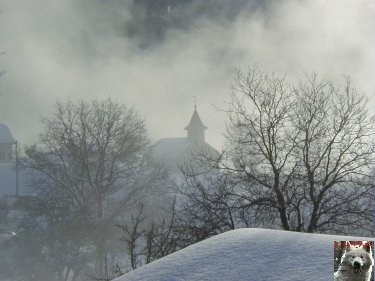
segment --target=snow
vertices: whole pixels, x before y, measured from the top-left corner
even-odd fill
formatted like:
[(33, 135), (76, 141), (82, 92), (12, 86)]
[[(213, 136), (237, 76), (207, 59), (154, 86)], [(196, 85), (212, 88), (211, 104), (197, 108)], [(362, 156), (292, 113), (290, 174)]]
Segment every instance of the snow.
[(278, 230), (256, 229), (240, 229), (221, 234), (188, 247), (115, 279), (115, 281), (180, 281), (229, 280), (274, 281), (323, 280), (333, 280), (333, 240), (364, 240), (368, 241), (374, 239), (343, 236), (301, 233)]

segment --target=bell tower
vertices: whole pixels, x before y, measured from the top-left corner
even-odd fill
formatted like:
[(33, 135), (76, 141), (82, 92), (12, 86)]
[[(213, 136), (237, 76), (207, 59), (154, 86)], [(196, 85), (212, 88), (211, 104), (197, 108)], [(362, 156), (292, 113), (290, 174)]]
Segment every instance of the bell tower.
[(187, 130), (188, 139), (190, 144), (199, 145), (201, 145), (205, 143), (205, 137), (204, 132), (207, 128), (202, 122), (199, 115), (197, 111), (196, 105), (195, 103), (194, 110), (194, 111), (189, 124), (185, 127), (185, 130)]

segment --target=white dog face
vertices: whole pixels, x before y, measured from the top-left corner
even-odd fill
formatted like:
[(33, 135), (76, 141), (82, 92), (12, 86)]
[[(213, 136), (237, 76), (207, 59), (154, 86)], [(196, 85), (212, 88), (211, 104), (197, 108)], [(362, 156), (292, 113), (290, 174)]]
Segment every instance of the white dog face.
[(356, 273), (361, 272), (360, 271), (368, 268), (373, 265), (372, 251), (371, 248), (368, 243), (363, 243), (362, 245), (358, 246), (353, 246), (349, 244), (347, 249), (345, 253), (342, 258), (342, 263), (344, 263), (350, 266), (353, 270)]
[(359, 251), (358, 249), (348, 250), (348, 257), (347, 257), (350, 264), (353, 268), (360, 268), (363, 266), (364, 262), (365, 256), (363, 252), (364, 251)]

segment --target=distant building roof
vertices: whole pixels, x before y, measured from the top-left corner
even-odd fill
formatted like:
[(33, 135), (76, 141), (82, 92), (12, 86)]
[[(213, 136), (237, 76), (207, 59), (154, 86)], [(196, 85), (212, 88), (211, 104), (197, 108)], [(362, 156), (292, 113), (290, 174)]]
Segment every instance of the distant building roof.
[(11, 132), (10, 131), (9, 127), (3, 124), (0, 124), (0, 144), (12, 144), (16, 143), (16, 141), (13, 136)]
[(161, 139), (156, 143), (152, 147), (152, 157), (156, 164), (157, 163), (163, 164), (163, 165), (174, 172), (179, 171), (180, 167), (185, 166), (185, 164), (191, 164), (194, 158), (200, 155), (204, 155), (208, 157), (208, 159), (216, 159), (220, 156), (218, 152), (208, 144), (204, 143), (196, 145), (191, 143), (188, 138), (184, 137), (179, 138), (165, 138)]
[(187, 137), (180, 137), (178, 138), (165, 138), (161, 139), (153, 145), (152, 150), (152, 156), (155, 161), (161, 163), (165, 164), (168, 168), (177, 169), (178, 165), (182, 165), (185, 161), (185, 157), (188, 153), (190, 146), (190, 144)]

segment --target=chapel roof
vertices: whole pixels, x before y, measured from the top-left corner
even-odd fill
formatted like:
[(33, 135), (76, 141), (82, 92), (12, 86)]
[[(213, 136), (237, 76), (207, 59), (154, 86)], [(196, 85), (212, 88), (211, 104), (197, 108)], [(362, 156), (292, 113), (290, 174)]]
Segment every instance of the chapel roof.
[(12, 144), (16, 143), (16, 141), (13, 136), (8, 126), (4, 125), (5, 124), (0, 124), (0, 144)]

